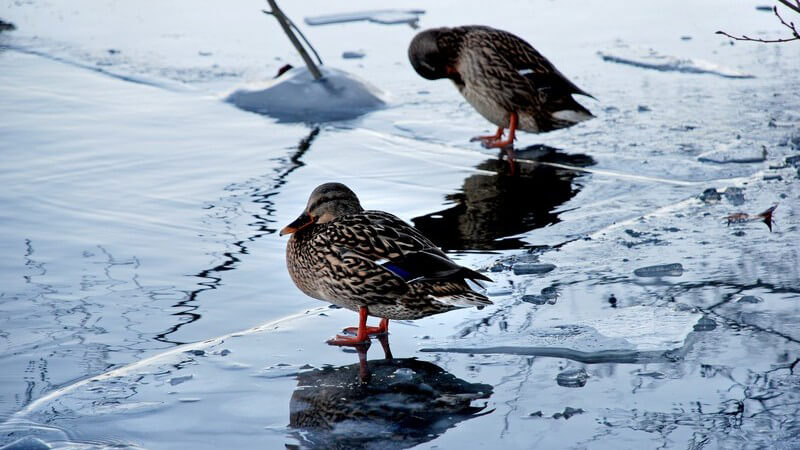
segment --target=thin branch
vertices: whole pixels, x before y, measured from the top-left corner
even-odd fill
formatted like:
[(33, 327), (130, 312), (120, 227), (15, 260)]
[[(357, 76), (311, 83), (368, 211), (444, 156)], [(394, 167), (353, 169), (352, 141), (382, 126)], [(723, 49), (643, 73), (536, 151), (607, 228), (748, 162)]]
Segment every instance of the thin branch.
[(800, 39), (796, 37), (781, 39), (768, 40), (756, 38), (751, 38), (745, 35), (739, 37), (731, 35), (723, 31), (716, 31), (715, 34), (720, 34), (735, 40), (742, 41), (748, 41), (766, 43), (776, 43), (789, 42), (794, 41)]
[(285, 33), (298, 52), (301, 56), (315, 80), (318, 80), (322, 78), (322, 74), (303, 46), (292, 31), (290, 23), (291, 22), (285, 14), (279, 9), (275, 0), (267, 0), (271, 8), (271, 11), (261, 10), (266, 14), (271, 15), (276, 18)]
[(795, 27), (794, 22), (787, 23), (780, 15), (777, 10), (777, 7), (772, 7), (774, 8), (774, 12), (775, 14), (783, 25), (791, 30), (796, 39), (800, 39), (800, 34)]
[(286, 18), (291, 26), (300, 36), (306, 44), (314, 54), (319, 64), (320, 65), (324, 65), (320, 57), (314, 48), (302, 32), (287, 15)]
[[(723, 31), (718, 31), (714, 34), (720, 34), (735, 40), (744, 41), (748, 41), (766, 43), (778, 43), (789, 42), (797, 40), (800, 40), (800, 33), (796, 28), (794, 22), (786, 22), (778, 11), (777, 6), (773, 6), (773, 12), (778, 18), (781, 23), (792, 32), (793, 37), (789, 38), (771, 39), (750, 38), (746, 34), (739, 37), (731, 35)], [(793, 5), (786, 0), (778, 0), (783, 4), (800, 14), (800, 0), (795, 0), (797, 6)]]
[(800, 0), (795, 0), (796, 5), (791, 4), (788, 0), (777, 0), (781, 3), (798, 13), (800, 13)]

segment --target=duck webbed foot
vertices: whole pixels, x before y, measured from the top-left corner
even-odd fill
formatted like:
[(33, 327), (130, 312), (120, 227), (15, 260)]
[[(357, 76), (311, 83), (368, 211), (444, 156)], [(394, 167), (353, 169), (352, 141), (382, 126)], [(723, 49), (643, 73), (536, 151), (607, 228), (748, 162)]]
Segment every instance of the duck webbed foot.
[[(509, 131), (507, 139), (501, 141), (502, 134), (495, 139), (482, 141), (483, 148), (499, 148), (503, 149), (508, 148), (513, 148), (513, 144), (515, 140), (515, 134), (518, 123), (518, 116), (516, 113), (512, 112), (509, 117)], [(503, 129), (501, 127), (500, 131)]]
[(498, 141), (503, 138), (504, 131), (504, 127), (498, 127), (497, 132), (493, 135), (483, 135), (475, 136), (470, 139), (470, 142), (480, 141), (485, 147), (487, 143), (492, 143)]
[(368, 335), (364, 335), (363, 338), (359, 336), (349, 336), (337, 335), (336, 338), (331, 339), (325, 342), (329, 345), (338, 346), (364, 347), (368, 347), (372, 344)]
[[(367, 335), (377, 335), (384, 334), (388, 333), (388, 319), (383, 318), (380, 323), (378, 327), (365, 326), (365, 330)], [(343, 332), (348, 334), (357, 335), (359, 331), (359, 327), (356, 326), (352, 327), (343, 328)]]
[(368, 308), (363, 306), (359, 308), (359, 323), (358, 327), (349, 327), (344, 329), (344, 332), (355, 334), (355, 336), (348, 336), (338, 335), (333, 339), (327, 341), (328, 345), (347, 346), (358, 346), (370, 344), (370, 334), (380, 334), (388, 332), (388, 319), (382, 319), (378, 327), (368, 327), (366, 323), (368, 315)]

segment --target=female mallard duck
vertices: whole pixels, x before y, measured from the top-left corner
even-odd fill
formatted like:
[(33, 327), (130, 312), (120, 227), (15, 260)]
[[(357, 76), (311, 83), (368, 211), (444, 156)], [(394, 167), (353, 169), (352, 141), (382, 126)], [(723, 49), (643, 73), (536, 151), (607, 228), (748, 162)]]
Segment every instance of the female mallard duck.
[[(486, 148), (509, 148), (509, 157), (513, 158), (512, 148), (516, 130), (538, 133), (568, 127), (593, 117), (591, 113), (573, 99), (572, 94), (591, 96), (579, 88), (562, 74), (543, 56), (526, 41), (510, 33), (484, 26), (463, 26), (452, 28), (439, 28), (422, 31), (412, 39), (408, 52), (410, 61), (417, 73), (423, 77), (431, 80), (449, 78), (469, 103), (483, 116), (498, 127), (496, 134), (487, 136), (476, 136), (472, 140), (480, 140)], [(502, 140), (504, 128), (509, 128), (508, 139)]]
[[(358, 312), (360, 318), (358, 327), (344, 329), (349, 332), (357, 332), (355, 337), (338, 336), (327, 343), (334, 345), (356, 345), (369, 341), (369, 334), (384, 333), (388, 330), (388, 319), (416, 319), (462, 307), (493, 304), (485, 296), (471, 289), (465, 280), (492, 280), (481, 274), (456, 264), (431, 242), (412, 227), (393, 215), (382, 211), (364, 210), (355, 194), (345, 185), (338, 183), (326, 183), (316, 188), (311, 194), (305, 209), (299, 218), (281, 230), (280, 235), (293, 234), (287, 245), (286, 256), (289, 273), (297, 287), (307, 295)], [(368, 315), (382, 318), (379, 327), (367, 327), (366, 322)]]

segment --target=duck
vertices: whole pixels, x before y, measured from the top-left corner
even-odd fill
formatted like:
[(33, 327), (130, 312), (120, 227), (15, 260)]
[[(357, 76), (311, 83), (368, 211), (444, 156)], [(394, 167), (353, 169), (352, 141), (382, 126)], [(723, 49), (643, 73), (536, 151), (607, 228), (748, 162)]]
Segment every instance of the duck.
[[(479, 291), (480, 281), (492, 281), (487, 276), (454, 262), (432, 242), (409, 224), (389, 213), (376, 210), (364, 210), (356, 194), (343, 183), (324, 183), (313, 190), (301, 215), (281, 230), (280, 235), (291, 235), (286, 245), (286, 263), (292, 281), (306, 295), (359, 313), (359, 326), (345, 328), (344, 332), (355, 336), (338, 335), (327, 343), (331, 345), (354, 346), (368, 343), (371, 335), (388, 333), (389, 320), (413, 320), (461, 308), (475, 306), (481, 308), (493, 303)], [(367, 316), (380, 317), (379, 327), (367, 326)], [(475, 283), (472, 287), (467, 280)]]
[[(486, 119), (498, 127), (494, 135), (474, 136), (471, 141), (480, 141), (484, 147), (505, 149), (511, 162), (514, 158), (513, 145), (517, 131), (540, 133), (568, 127), (593, 118), (592, 113), (573, 98), (574, 94), (595, 98), (575, 85), (529, 43), (512, 33), (486, 26), (468, 26), (433, 28), (417, 33), (410, 43), (407, 56), (418, 75), (430, 80), (449, 78), (466, 100)], [(509, 135), (503, 138), (506, 127)]]

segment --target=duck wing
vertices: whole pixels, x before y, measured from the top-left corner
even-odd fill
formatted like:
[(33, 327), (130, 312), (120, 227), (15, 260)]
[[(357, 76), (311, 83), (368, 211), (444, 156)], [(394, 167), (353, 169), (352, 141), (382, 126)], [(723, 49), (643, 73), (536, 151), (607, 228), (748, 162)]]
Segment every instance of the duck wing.
[(470, 269), (459, 265), (450, 259), (428, 239), (411, 226), (395, 216), (381, 211), (366, 211), (344, 217), (332, 223), (331, 244), (338, 248), (342, 258), (354, 258), (368, 261), (375, 266), (392, 273), (407, 283), (443, 281), (483, 280), (492, 281), (488, 277)]
[(570, 81), (548, 60), (526, 41), (508, 32), (484, 26), (468, 26), (463, 28), (465, 44), (462, 48), (462, 52), (471, 52), (473, 61), (481, 61), (481, 67), (476, 69), (482, 72), (480, 79), (492, 80), (499, 86), (493, 86), (495, 92), (503, 92), (505, 106), (510, 111), (517, 110), (520, 105), (545, 106), (547, 110), (557, 111), (566, 109), (591, 114), (570, 96), (576, 94), (593, 97)]

